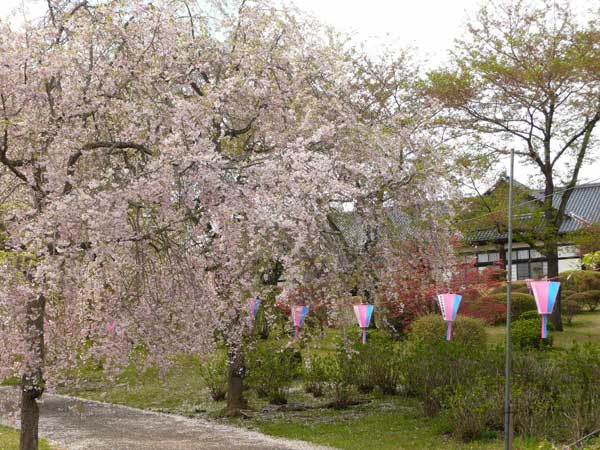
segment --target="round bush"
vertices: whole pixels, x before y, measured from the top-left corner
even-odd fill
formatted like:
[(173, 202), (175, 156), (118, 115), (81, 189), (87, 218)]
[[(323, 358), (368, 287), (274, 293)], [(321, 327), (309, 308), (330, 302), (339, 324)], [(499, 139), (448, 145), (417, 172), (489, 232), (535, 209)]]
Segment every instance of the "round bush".
[(600, 271), (580, 270), (575, 271), (567, 271), (560, 274), (561, 289), (568, 290), (578, 293), (591, 290), (600, 290)]
[(539, 319), (539, 313), (535, 310), (530, 310), (532, 311), (527, 311), (521, 314), (518, 320), (535, 320)]
[[(551, 335), (546, 339), (541, 339), (541, 318), (536, 319), (518, 320), (511, 325), (511, 338), (515, 347), (522, 349), (535, 349), (539, 350), (551, 347), (553, 344), (553, 338)], [(550, 324), (548, 324), (548, 328), (550, 328)]]
[(582, 310), (580, 303), (570, 298), (567, 298), (561, 302), (561, 307), (562, 313), (566, 320), (567, 324), (571, 325), (572, 323), (573, 316), (580, 313)]
[(590, 311), (594, 311), (600, 303), (600, 290), (590, 290), (573, 294), (572, 294), (566, 298), (569, 302), (571, 302), (579, 304), (581, 308), (586, 308)]
[[(470, 317), (458, 316), (452, 327), (452, 341), (465, 346), (481, 346), (485, 345), (487, 336), (486, 335), (484, 321)], [(445, 340), (447, 325), (440, 315), (436, 314), (429, 314), (419, 318), (412, 323), (409, 335), (410, 339), (422, 341), (426, 343), (433, 343)]]
[[(537, 308), (534, 297), (528, 294), (517, 292), (512, 292), (511, 305), (511, 316), (513, 320), (517, 319), (525, 312), (530, 311), (538, 309)], [(506, 294), (504, 293), (502, 294), (494, 294), (494, 296), (497, 300), (506, 306)]]
[(483, 296), (478, 298), (473, 299), (461, 306), (461, 315), (477, 318), (482, 320), (486, 323), (492, 325), (503, 323), (505, 321), (506, 313), (506, 306), (498, 302), (496, 298), (488, 296)]

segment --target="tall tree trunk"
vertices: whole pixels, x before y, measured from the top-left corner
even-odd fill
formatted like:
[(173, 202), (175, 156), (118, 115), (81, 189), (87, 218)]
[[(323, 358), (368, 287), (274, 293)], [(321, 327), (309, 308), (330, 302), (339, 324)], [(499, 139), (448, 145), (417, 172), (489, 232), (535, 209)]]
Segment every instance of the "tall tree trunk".
[(21, 379), (21, 417), (20, 450), (38, 450), (38, 439), (39, 409), (37, 401), (42, 395), (44, 391), (43, 366), (44, 356), (44, 318), (45, 298), (41, 293), (38, 297), (29, 301), (27, 306), (26, 331), (29, 335), (30, 350), (33, 355)]
[[(556, 242), (546, 244), (546, 255), (548, 267), (547, 275), (548, 279), (555, 279), (559, 275), (558, 252), (558, 246)], [(554, 307), (552, 317), (552, 321), (556, 331), (563, 331), (563, 327), (561, 313), (561, 290), (559, 290)]]
[(241, 349), (230, 349), (228, 353), (228, 379), (227, 402), (225, 413), (226, 415), (231, 417), (240, 416), (242, 409), (246, 409), (248, 405), (243, 393), (243, 380), (246, 369), (244, 363), (244, 356)]

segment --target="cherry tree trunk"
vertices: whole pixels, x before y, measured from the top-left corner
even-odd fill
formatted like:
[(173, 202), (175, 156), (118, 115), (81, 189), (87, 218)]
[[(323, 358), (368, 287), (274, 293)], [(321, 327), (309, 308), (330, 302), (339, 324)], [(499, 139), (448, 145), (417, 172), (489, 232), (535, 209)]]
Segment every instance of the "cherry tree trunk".
[(244, 355), (240, 349), (230, 350), (228, 354), (228, 379), (227, 402), (225, 413), (228, 416), (237, 416), (241, 415), (241, 410), (247, 408), (247, 401), (244, 397), (243, 392), (243, 379), (245, 374)]
[(30, 349), (33, 355), (32, 361), (26, 369), (21, 379), (21, 417), (20, 450), (38, 450), (39, 407), (37, 401), (42, 395), (44, 391), (43, 367), (44, 353), (44, 317), (45, 299), (43, 295), (40, 295), (36, 298), (31, 300), (27, 306), (27, 312), (26, 331), (29, 335)]

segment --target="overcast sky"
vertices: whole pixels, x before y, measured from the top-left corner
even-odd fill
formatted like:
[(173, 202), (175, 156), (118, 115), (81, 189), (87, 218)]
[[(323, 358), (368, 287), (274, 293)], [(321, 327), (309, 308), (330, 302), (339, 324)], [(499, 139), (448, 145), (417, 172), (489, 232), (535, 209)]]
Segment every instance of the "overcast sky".
[[(445, 60), (454, 40), (460, 36), (467, 18), (475, 14), (482, 2), (481, 0), (294, 0), (296, 5), (336, 28), (351, 34), (357, 42), (365, 42), (368, 50), (376, 54), (384, 42), (392, 46), (411, 47), (415, 49), (420, 60), (427, 61), (429, 66), (438, 65)], [(590, 8), (600, 8), (600, 0), (569, 0), (575, 12), (582, 13)], [(584, 168), (581, 179), (594, 180), (600, 178), (600, 160)], [(0, 16), (5, 16), (22, 0), (0, 0)], [(527, 183), (532, 170), (527, 170), (518, 165), (516, 173), (518, 178)], [(36, 0), (26, 0), (32, 10), (38, 9), (46, 1)], [(288, 0), (278, 0), (284, 3)]]

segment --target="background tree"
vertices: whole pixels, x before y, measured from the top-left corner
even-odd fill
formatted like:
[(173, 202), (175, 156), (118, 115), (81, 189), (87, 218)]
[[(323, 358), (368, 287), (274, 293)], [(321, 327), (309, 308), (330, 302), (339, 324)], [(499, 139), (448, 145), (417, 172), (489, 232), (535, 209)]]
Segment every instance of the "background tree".
[[(525, 163), (538, 169), (543, 181), (545, 229), (542, 251), (548, 260), (548, 277), (553, 278), (558, 275), (558, 231), (565, 218), (566, 206), (583, 164), (591, 158), (595, 148), (595, 130), (600, 117), (600, 85), (598, 65), (599, 58), (597, 15), (586, 22), (577, 20), (571, 13), (568, 3), (548, 2), (533, 5), (523, 1), (494, 5), (490, 3), (481, 9), (476, 19), (468, 25), (466, 37), (457, 43), (453, 54), (456, 62), (453, 66), (429, 73), (429, 92), (445, 105), (458, 129), (466, 130), (476, 137), (478, 148), (506, 154), (511, 146)], [(566, 188), (557, 207), (552, 204), (557, 187)], [(557, 329), (561, 329), (559, 301), (554, 318)]]

